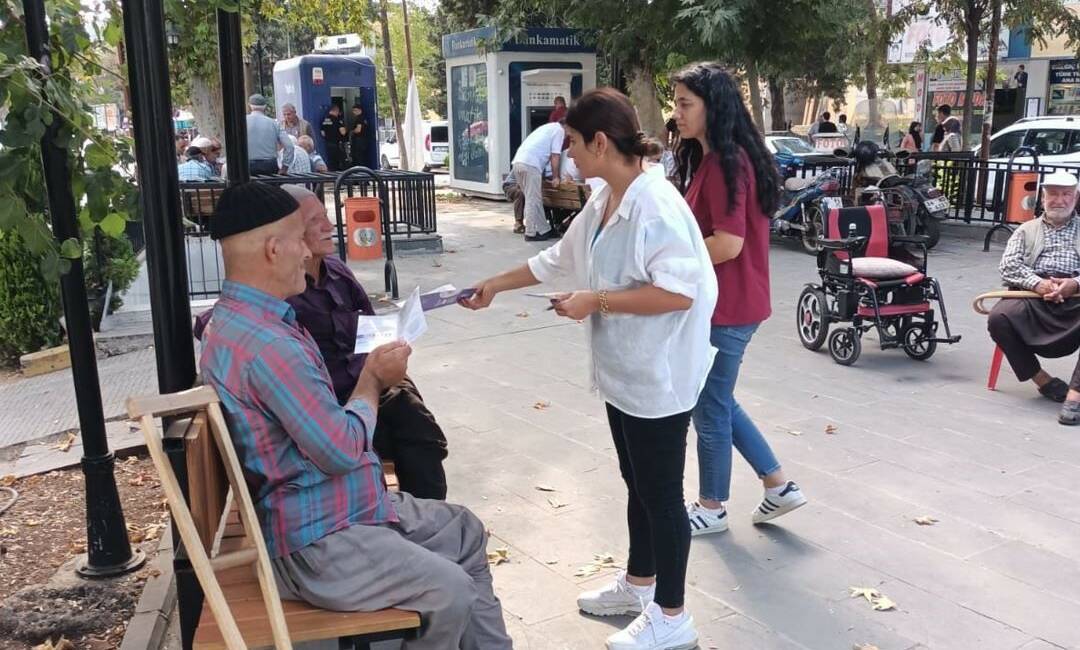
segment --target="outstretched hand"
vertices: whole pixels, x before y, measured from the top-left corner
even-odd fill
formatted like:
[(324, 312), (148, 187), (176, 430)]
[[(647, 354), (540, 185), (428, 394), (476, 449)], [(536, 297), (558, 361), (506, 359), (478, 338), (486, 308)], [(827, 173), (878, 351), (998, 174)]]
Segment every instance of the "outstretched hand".
[(490, 305), (498, 291), (494, 286), (493, 282), (489, 279), (481, 282), (474, 287), (475, 291), (472, 296), (459, 300), (459, 304), (464, 307), (473, 310), (478, 310), (486, 308)]

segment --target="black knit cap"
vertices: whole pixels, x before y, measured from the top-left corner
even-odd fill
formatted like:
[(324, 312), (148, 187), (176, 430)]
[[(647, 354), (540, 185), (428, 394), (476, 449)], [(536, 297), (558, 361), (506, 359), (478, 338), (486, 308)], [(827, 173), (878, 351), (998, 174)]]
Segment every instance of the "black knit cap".
[(218, 240), (272, 223), (291, 214), (299, 209), (299, 204), (289, 193), (277, 186), (258, 182), (248, 182), (229, 187), (221, 195), (210, 223), (210, 232), (212, 239)]

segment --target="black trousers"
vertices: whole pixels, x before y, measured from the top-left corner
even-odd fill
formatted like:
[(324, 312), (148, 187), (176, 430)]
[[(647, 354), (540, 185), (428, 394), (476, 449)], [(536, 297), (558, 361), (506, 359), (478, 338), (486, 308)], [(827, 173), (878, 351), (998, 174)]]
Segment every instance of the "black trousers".
[(393, 461), (401, 490), (417, 498), (445, 500), (447, 491), (446, 477), (442, 462), (448, 455), (446, 438), (412, 380), (407, 377), (402, 381), (381, 394), (373, 445), (380, 458)]
[(276, 160), (266, 159), (268, 160), (257, 160), (249, 161), (249, 173), (254, 176), (259, 175), (276, 175), (279, 170), (278, 164)]
[(639, 577), (656, 576), (655, 603), (664, 608), (678, 608), (684, 605), (685, 581), (690, 544), (690, 527), (683, 498), (683, 483), (687, 434), (692, 412), (655, 419), (633, 417), (607, 403), (607, 414), (618, 457), (621, 474), (628, 488), (627, 516), (630, 542), (627, 569), (629, 575)]
[(342, 171), (346, 168), (346, 159), (342, 144), (338, 142), (326, 142), (327, 156), (326, 161), (329, 171), (333, 172)]
[[(1074, 298), (1059, 304), (1032, 298), (1000, 300), (991, 311), (987, 323), (990, 336), (1001, 348), (1019, 381), (1027, 381), (1034, 377), (1042, 367), (1037, 357), (1060, 358), (1075, 353), (1080, 347), (1080, 299)], [(1071, 388), (1080, 390), (1080, 360), (1068, 382)]]

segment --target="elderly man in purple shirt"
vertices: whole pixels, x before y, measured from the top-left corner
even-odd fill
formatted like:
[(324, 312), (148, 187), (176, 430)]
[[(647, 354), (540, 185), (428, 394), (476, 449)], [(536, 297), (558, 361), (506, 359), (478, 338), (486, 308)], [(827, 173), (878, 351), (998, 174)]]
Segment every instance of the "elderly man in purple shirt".
[[(307, 284), (304, 292), (287, 300), (296, 312), (298, 322), (312, 335), (322, 353), (339, 402), (344, 403), (362, 372), (367, 355), (354, 354), (358, 316), (375, 314), (367, 294), (347, 265), (338, 258), (333, 240), (334, 227), (328, 218), (325, 204), (313, 193), (300, 185), (288, 185), (283, 188), (299, 202), (306, 223), (305, 240), (313, 256), (306, 262)], [(419, 498), (445, 499), (447, 490), (443, 461), (447, 456), (446, 438), (412, 380), (406, 376), (402, 381), (384, 391), (381, 396), (374, 438), (375, 449), (382, 459), (393, 460), (401, 489)]]

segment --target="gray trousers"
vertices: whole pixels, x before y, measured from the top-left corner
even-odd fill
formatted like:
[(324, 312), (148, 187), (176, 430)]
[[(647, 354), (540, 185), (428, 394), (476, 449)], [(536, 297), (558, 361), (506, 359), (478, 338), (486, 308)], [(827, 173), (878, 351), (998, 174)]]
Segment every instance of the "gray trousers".
[(392, 493), (400, 522), (372, 526), (356, 525), (331, 534), (287, 556), (272, 560), (282, 598), (305, 601), (321, 608), (339, 611), (371, 611), (393, 607), (420, 613), (422, 623), (421, 638), (402, 644), (405, 650), (502, 650), (512, 648), (512, 642), (506, 632), (501, 606), (494, 593), (486, 552), (486, 535), (483, 523), (465, 507), (434, 500), (416, 499), (407, 493)]
[(546, 218), (543, 203), (542, 186), (543, 176), (542, 171), (524, 163), (516, 163), (511, 167), (515, 178), (524, 195), (525, 201), (524, 214), (525, 232), (529, 235), (543, 234), (552, 229)]

